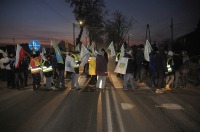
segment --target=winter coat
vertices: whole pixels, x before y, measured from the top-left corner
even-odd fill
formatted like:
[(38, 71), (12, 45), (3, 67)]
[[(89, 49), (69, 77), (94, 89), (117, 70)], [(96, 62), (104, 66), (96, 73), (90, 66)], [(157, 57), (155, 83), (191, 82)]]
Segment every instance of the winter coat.
[(90, 57), (89, 66), (89, 75), (96, 75), (96, 57)]
[(104, 56), (98, 55), (97, 54), (96, 63), (96, 75), (101, 76), (107, 76), (108, 75), (107, 68), (107, 61)]
[(130, 74), (134, 73), (134, 61), (131, 55), (127, 54), (126, 53), (124, 57), (128, 58), (128, 62), (126, 71), (126, 75), (128, 73), (132, 73)]

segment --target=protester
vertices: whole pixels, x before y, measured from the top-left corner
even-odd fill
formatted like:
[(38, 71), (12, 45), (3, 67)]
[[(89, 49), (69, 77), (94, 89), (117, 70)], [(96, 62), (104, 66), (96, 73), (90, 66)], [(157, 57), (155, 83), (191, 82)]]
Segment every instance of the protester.
[(30, 57), (29, 59), (28, 54), (25, 54), (25, 55), (21, 62), (20, 63), (22, 70), (22, 71), (24, 75), (24, 83), (25, 87), (28, 86), (28, 79), (29, 69)]
[[(57, 63), (57, 67), (58, 73), (57, 81), (55, 86), (56, 90), (66, 89), (65, 88), (65, 79), (64, 75), (65, 71), (65, 63), (61, 63)], [(63, 54), (62, 53), (62, 57), (64, 61), (65, 62), (64, 58), (65, 58)]]
[(24, 67), (23, 69), (23, 64), (21, 60), (19, 63), (19, 67), (15, 67), (15, 62), (10, 64), (11, 66), (11, 70), (12, 68), (15, 74), (15, 87), (19, 89), (26, 87), (25, 86), (24, 81), (25, 83), (24, 79), (25, 80), (23, 71)]
[(40, 71), (42, 70), (41, 65), (40, 61), (41, 63), (41, 55), (40, 57), (39, 53), (35, 53), (37, 54), (33, 54), (31, 57), (30, 64), (31, 72), (33, 80), (33, 90), (37, 90), (39, 89), (41, 84), (40, 85), (41, 79)]
[(7, 78), (7, 88), (14, 88), (15, 86), (15, 74), (13, 70), (12, 70), (10, 66), (12, 66), (10, 64), (14, 62), (15, 62), (15, 57), (13, 53), (11, 53), (5, 58), (4, 63), (5, 68), (6, 66), (6, 74), (8, 75)]
[(0, 56), (1, 54), (0, 61), (0, 78), (2, 81), (6, 81), (7, 80), (6, 67), (4, 65), (5, 58), (4, 57), (1, 53)]
[(181, 67), (183, 63), (182, 64), (182, 59), (181, 54), (175, 54), (173, 55), (174, 65), (175, 79), (174, 84), (174, 88), (178, 88), (179, 87), (178, 83), (179, 85), (180, 77), (181, 77), (180, 68)]
[(165, 73), (166, 75), (166, 85), (164, 89), (165, 90), (171, 90), (171, 87), (170, 89), (172, 82), (173, 84), (174, 78), (174, 64), (173, 57), (173, 53), (174, 52), (170, 51), (169, 50), (167, 58), (166, 69)]
[(129, 47), (127, 47), (125, 52), (126, 52), (124, 57), (127, 58), (128, 58), (127, 66), (126, 70), (126, 74), (125, 72), (124, 77), (123, 90), (128, 90), (128, 84), (129, 82), (132, 89), (136, 89), (136, 86), (135, 88), (133, 80), (134, 66), (134, 61), (132, 55), (132, 49)]
[(166, 63), (165, 59), (166, 61), (165, 57), (166, 57), (164, 52), (161, 48), (155, 55), (155, 64), (157, 76), (157, 85), (156, 90), (155, 92), (160, 94), (163, 93), (162, 88), (165, 86), (163, 86), (165, 74), (165, 67)]
[(71, 62), (73, 59), (71, 56), (72, 52), (68, 52), (67, 54), (66, 52), (65, 65), (66, 79), (70, 79), (71, 80), (72, 76), (71, 78), (73, 71), (74, 73), (74, 69), (72, 65), (71, 67)]
[(140, 45), (137, 51), (136, 56), (136, 63), (137, 67), (136, 80), (140, 82), (138, 83), (142, 83), (143, 81), (144, 74), (145, 70), (144, 63), (145, 59), (144, 58), (144, 52), (143, 54), (144, 46), (142, 45)]
[(52, 90), (51, 85), (53, 74), (53, 70), (51, 62), (51, 58), (50, 55), (47, 55), (46, 58), (46, 60), (44, 60), (43, 64), (42, 68), (43, 66), (43, 72), (46, 79), (46, 90)]
[(104, 59), (105, 57), (107, 64), (108, 62), (108, 55), (104, 48), (103, 48), (100, 50), (104, 52)]
[(97, 77), (96, 88), (104, 89), (105, 88), (106, 78), (108, 74), (107, 69), (107, 61), (104, 55), (105, 54), (104, 50), (100, 50), (102, 51), (99, 51), (99, 53), (96, 58), (96, 73)]
[(150, 71), (151, 85), (152, 88), (156, 87), (157, 85), (156, 81), (157, 75), (156, 69), (155, 56), (158, 52), (158, 48), (156, 47), (154, 47), (154, 49), (150, 54), (149, 69)]
[(183, 64), (180, 69), (181, 76), (182, 86), (184, 87), (188, 87), (188, 75), (190, 67), (190, 62), (189, 57), (187, 51), (183, 50), (182, 52), (183, 58), (182, 57), (183, 63)]
[(97, 81), (96, 68), (96, 55), (95, 57), (94, 53), (90, 52), (89, 65), (89, 74), (91, 78), (90, 79), (89, 83), (88, 84), (91, 88), (95, 87), (96, 81)]
[(74, 52), (74, 54), (71, 54), (71, 55), (73, 59), (72, 63), (71, 61), (71, 66), (73, 66), (74, 70), (73, 74), (72, 72), (72, 77), (71, 90), (77, 89), (75, 90), (80, 90), (80, 87), (78, 82), (79, 68), (81, 62), (79, 61), (79, 57), (78, 56), (79, 52)]

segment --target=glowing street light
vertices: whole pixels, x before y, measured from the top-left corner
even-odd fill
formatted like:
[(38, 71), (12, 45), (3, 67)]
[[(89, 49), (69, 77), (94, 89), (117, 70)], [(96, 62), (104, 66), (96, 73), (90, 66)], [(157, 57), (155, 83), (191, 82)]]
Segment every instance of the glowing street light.
[(82, 26), (83, 24), (83, 22), (81, 21), (79, 21), (79, 24), (77, 24), (73, 23), (73, 39), (74, 49), (74, 51), (76, 46), (75, 33), (75, 26), (78, 25)]

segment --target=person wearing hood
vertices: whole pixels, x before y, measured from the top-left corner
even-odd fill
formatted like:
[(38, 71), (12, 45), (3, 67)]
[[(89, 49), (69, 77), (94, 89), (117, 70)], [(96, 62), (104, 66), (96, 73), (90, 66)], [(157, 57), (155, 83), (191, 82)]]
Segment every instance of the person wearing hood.
[(123, 57), (128, 58), (126, 73), (124, 75), (124, 79), (123, 88), (124, 90), (128, 90), (128, 84), (130, 81), (130, 85), (132, 89), (136, 89), (136, 86), (135, 88), (133, 80), (134, 66), (134, 61), (132, 55), (132, 49), (129, 47), (127, 47), (125, 51), (126, 51), (125, 54), (125, 56)]

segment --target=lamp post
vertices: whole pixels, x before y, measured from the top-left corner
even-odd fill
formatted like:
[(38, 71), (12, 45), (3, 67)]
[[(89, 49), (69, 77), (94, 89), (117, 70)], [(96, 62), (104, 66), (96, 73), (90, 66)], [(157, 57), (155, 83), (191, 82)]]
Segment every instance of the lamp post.
[(74, 50), (75, 52), (76, 45), (75, 32), (75, 26), (78, 25), (82, 26), (83, 22), (81, 21), (79, 21), (79, 24), (77, 24), (73, 23), (73, 38)]

